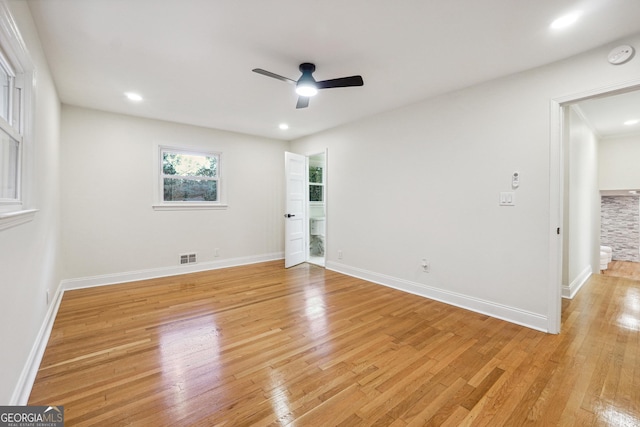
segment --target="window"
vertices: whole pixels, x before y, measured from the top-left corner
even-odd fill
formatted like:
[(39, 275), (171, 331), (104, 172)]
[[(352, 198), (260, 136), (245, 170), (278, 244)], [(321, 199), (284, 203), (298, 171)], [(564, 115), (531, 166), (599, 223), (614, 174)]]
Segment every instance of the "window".
[(33, 203), (32, 178), (33, 150), (31, 146), (33, 138), (33, 99), (35, 80), (35, 69), (19, 31), (5, 1), (0, 1), (0, 231), (32, 220), (37, 210), (29, 208)]
[(21, 198), (20, 187), (20, 169), (22, 145), (22, 135), (21, 128), (22, 120), (20, 107), (21, 103), (21, 90), (16, 84), (16, 75), (6, 58), (0, 52), (0, 84), (2, 88), (0, 92), (0, 202), (4, 205), (19, 204)]
[(309, 166), (309, 202), (323, 202), (324, 200), (323, 168), (319, 166)]
[(227, 207), (222, 202), (222, 192), (220, 174), (220, 168), (221, 154), (216, 152), (209, 152), (167, 147), (160, 147), (159, 151), (160, 155), (159, 181), (160, 185), (159, 193), (160, 205), (155, 205), (154, 209), (197, 208), (206, 208)]

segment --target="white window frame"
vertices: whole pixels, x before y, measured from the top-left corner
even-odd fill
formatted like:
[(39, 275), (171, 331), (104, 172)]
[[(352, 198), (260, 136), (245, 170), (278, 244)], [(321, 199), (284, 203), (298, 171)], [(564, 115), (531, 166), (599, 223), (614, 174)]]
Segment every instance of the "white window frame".
[[(9, 79), (7, 114), (6, 118), (0, 116), (0, 130), (7, 134), (18, 146), (16, 160), (16, 164), (12, 165), (16, 171), (16, 178), (15, 187), (16, 198), (0, 198), (0, 206), (15, 205), (20, 205), (22, 202), (22, 194), (20, 186), (21, 182), (21, 173), (22, 165), (21, 158), (22, 148), (24, 144), (22, 133), (22, 118), (21, 103), (22, 94), (20, 93), (19, 99), (16, 99), (16, 90), (21, 90), (22, 88), (18, 80), (20, 76), (16, 76), (14, 68), (4, 55), (0, 49), (0, 68), (8, 75)], [(4, 166), (3, 162), (0, 166)]]
[[(222, 209), (228, 208), (225, 197), (226, 193), (224, 188), (223, 169), (223, 157), (221, 152), (214, 151), (201, 148), (171, 146), (163, 145), (157, 145), (157, 155), (155, 164), (156, 202), (152, 207), (156, 211), (171, 210), (199, 210)], [(200, 155), (205, 156), (213, 156), (217, 157), (217, 191), (218, 201), (164, 201), (164, 194), (163, 152), (167, 151), (182, 154)]]
[[(20, 98), (9, 103), (8, 120), (0, 117), (0, 127), (12, 138), (18, 141), (17, 169), (16, 198), (6, 199), (0, 199), (0, 231), (32, 220), (37, 210), (32, 207), (32, 191), (31, 186), (33, 170), (33, 112), (35, 88), (35, 68), (25, 44), (5, 0), (0, 0), (0, 59), (3, 68), (13, 76), (13, 88), (20, 89)], [(15, 90), (11, 90), (11, 97), (15, 96)]]

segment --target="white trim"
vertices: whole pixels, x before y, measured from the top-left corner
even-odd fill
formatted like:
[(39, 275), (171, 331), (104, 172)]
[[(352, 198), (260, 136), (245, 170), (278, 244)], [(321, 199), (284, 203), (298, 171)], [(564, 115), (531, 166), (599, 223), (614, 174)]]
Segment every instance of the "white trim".
[(640, 90), (640, 78), (632, 80), (598, 88), (554, 98), (553, 101), (559, 104), (566, 104), (578, 102), (594, 98), (609, 96), (630, 92), (636, 90)]
[[(8, 136), (19, 144), (23, 144), (23, 136), (21, 133), (2, 117), (0, 115), (0, 130), (4, 131)], [(15, 107), (11, 104), (11, 111)], [(21, 125), (21, 123), (18, 124)]]
[(0, 214), (0, 230), (4, 230), (33, 220), (35, 213), (39, 211), (36, 209), (31, 209), (29, 210), (23, 210)]
[(562, 297), (568, 299), (572, 299), (592, 275), (592, 268), (589, 264), (568, 286), (562, 285)]
[(243, 257), (226, 259), (208, 262), (200, 262), (188, 265), (180, 265), (135, 271), (63, 280), (61, 284), (63, 290), (81, 289), (85, 288), (123, 283), (191, 273), (252, 264), (283, 259), (285, 255), (281, 252), (267, 254)]
[(17, 406), (23, 406), (27, 404), (33, 385), (43, 357), (63, 295), (63, 290), (60, 283), (41, 326), (20, 376), (8, 405)]
[(568, 95), (557, 97), (550, 100), (550, 115), (549, 168), (550, 172), (549, 189), (550, 197), (549, 214), (552, 236), (549, 243), (549, 269), (550, 273), (548, 284), (548, 329), (550, 333), (560, 333), (561, 323), (562, 274), (562, 252), (563, 244), (561, 235), (554, 236), (556, 227), (562, 227), (564, 218), (563, 206), (564, 196), (563, 186), (564, 182), (563, 131), (564, 127), (563, 122), (562, 108), (566, 105), (593, 98), (624, 93), (640, 89), (640, 79), (632, 80)]
[(105, 275), (82, 278), (62, 280), (55, 293), (54, 298), (44, 319), (12, 395), (9, 405), (16, 406), (23, 406), (27, 404), (33, 385), (43, 357), (64, 292), (68, 290), (80, 289), (155, 278), (211, 270), (258, 263), (283, 259), (284, 254), (280, 252), (263, 255), (235, 258), (186, 266), (167, 267), (130, 272)]
[[(590, 132), (594, 134), (598, 140), (605, 139), (592, 124), (590, 120), (587, 118), (579, 104), (572, 104), (568, 106), (575, 114), (579, 116), (582, 121), (584, 126), (588, 128)], [(618, 135), (614, 136), (618, 138)]]
[(327, 269), (389, 287), (445, 303), (520, 325), (544, 332), (548, 332), (548, 320), (545, 316), (516, 308), (437, 288), (419, 283), (397, 278), (358, 268), (349, 266), (331, 261), (327, 261), (326, 265)]
[(12, 51), (3, 53), (7, 54), (14, 66), (16, 62), (25, 69), (33, 69), (34, 67), (30, 55), (16, 23), (7, 6), (7, 2), (3, 0), (0, 4), (0, 20), (3, 24), (0, 28), (0, 32), (10, 45)]
[[(13, 128), (13, 119), (7, 124), (14, 130), (8, 134), (19, 142), (17, 181), (17, 202), (26, 208), (32, 206), (33, 192), (32, 188), (33, 160), (33, 123), (36, 76), (35, 67), (22, 36), (5, 0), (1, 0), (0, 5), (0, 38), (3, 42), (3, 53), (15, 74), (13, 88), (19, 87), (22, 91), (22, 100), (20, 107), (20, 121), (17, 129)], [(21, 137), (15, 138), (15, 130)], [(11, 107), (10, 117), (15, 111)], [(9, 210), (18, 212), (19, 208)]]
[[(307, 160), (307, 169), (311, 166), (319, 166), (323, 168), (322, 179), (323, 179), (322, 183), (313, 183), (315, 185), (321, 185), (323, 192), (323, 200), (314, 202), (310, 201), (309, 190), (309, 185), (313, 184), (308, 182), (308, 172), (305, 179), (306, 183), (305, 197), (307, 201), (305, 209), (307, 221), (305, 221), (306, 229), (305, 233), (308, 239), (306, 253), (306, 261), (318, 266), (321, 264), (311, 261), (310, 248), (309, 249), (310, 239), (309, 221), (311, 218), (309, 208), (323, 206), (324, 208), (325, 229), (324, 238), (324, 254), (322, 257), (326, 263), (327, 255), (328, 220), (328, 199), (327, 195), (328, 189), (328, 148), (325, 147), (323, 151), (304, 154)], [(320, 155), (324, 155), (324, 161), (320, 163), (316, 161), (311, 162), (311, 158)], [(322, 263), (321, 267), (325, 267), (325, 263)]]
[(562, 246), (563, 232), (564, 170), (564, 151), (562, 147), (563, 140), (561, 134), (563, 128), (562, 119), (562, 108), (558, 102), (551, 100), (550, 105), (549, 148), (549, 273), (547, 295), (547, 303), (548, 307), (547, 314), (548, 322), (547, 329), (550, 333), (559, 334), (561, 327), (561, 291), (563, 260)]
[(223, 210), (228, 208), (228, 204), (209, 204), (197, 202), (191, 202), (191, 205), (189, 202), (179, 203), (173, 202), (175, 203), (156, 204), (152, 205), (153, 210), (160, 211), (168, 211), (191, 210)]

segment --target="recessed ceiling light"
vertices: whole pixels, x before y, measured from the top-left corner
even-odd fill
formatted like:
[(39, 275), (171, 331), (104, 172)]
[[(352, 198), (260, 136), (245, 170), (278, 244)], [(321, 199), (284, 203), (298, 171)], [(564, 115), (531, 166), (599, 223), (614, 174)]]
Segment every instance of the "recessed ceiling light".
[(129, 100), (135, 102), (139, 102), (143, 100), (142, 96), (139, 94), (132, 92), (126, 92), (125, 95)]
[(640, 121), (639, 119), (632, 119), (624, 122), (623, 124), (629, 126), (634, 125), (639, 123)]
[(580, 11), (576, 11), (562, 16), (553, 21), (550, 26), (553, 29), (563, 29), (570, 26), (576, 22), (583, 13)]
[(284, 130), (285, 130), (289, 129), (289, 125), (285, 123), (281, 123), (279, 126), (279, 129)]

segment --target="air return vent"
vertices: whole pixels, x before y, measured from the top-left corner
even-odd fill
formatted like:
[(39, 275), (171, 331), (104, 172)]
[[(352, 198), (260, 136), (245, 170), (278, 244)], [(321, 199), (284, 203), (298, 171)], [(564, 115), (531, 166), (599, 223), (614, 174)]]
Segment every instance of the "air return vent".
[(196, 253), (193, 253), (189, 254), (179, 254), (180, 260), (179, 259), (180, 265), (194, 263), (198, 262), (197, 261), (197, 255)]

